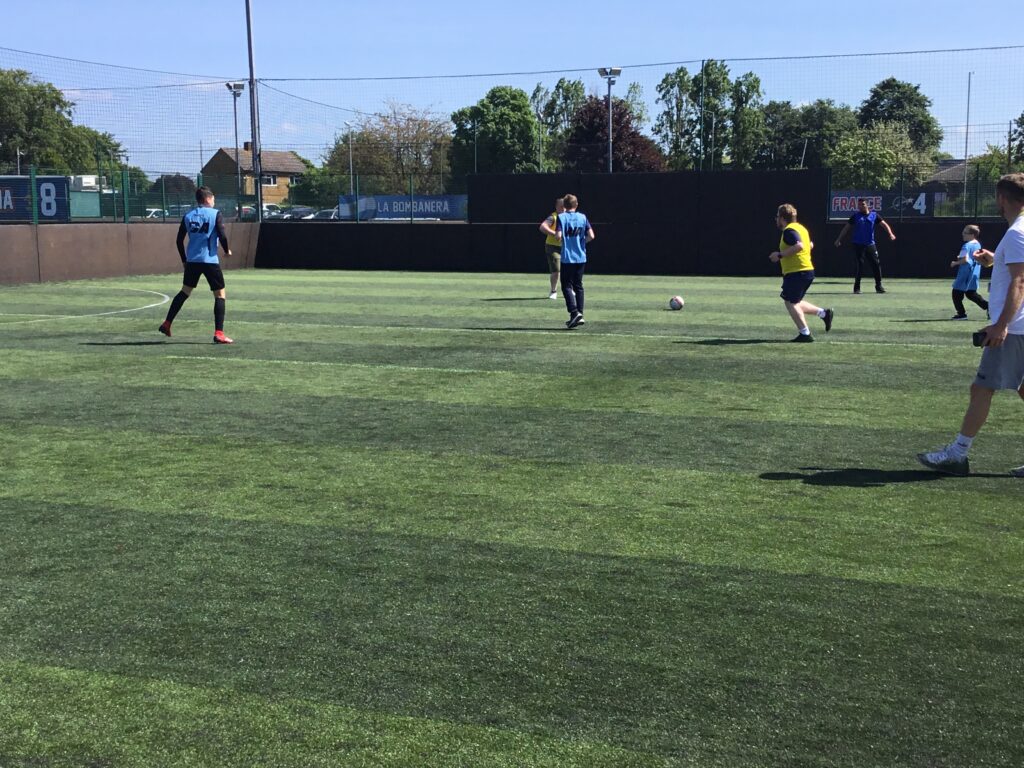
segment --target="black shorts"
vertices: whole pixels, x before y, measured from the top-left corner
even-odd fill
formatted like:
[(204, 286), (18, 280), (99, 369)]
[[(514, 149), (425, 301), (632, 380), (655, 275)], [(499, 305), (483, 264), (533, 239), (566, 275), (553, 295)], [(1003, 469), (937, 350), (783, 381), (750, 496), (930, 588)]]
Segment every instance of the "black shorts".
[(798, 304), (804, 297), (814, 280), (814, 270), (805, 270), (784, 275), (782, 287), (781, 298), (791, 304)]
[(220, 263), (190, 262), (185, 262), (183, 284), (188, 287), (195, 289), (198, 285), (200, 276), (205, 276), (211, 291), (217, 291), (225, 288), (225, 283)]

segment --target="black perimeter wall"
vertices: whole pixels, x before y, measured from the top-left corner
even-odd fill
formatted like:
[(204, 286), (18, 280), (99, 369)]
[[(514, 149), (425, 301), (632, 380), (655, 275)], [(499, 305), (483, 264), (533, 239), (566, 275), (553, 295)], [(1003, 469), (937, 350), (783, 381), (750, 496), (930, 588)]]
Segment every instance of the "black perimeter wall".
[[(766, 257), (778, 246), (779, 235), (774, 223), (775, 209), (783, 202), (793, 203), (815, 240), (814, 261), (819, 275), (853, 276), (853, 256), (848, 244), (838, 250), (832, 245), (843, 224), (826, 222), (829, 182), (825, 171), (789, 171), (781, 172), (720, 172), (716, 173), (481, 175), (469, 177), (469, 223), (391, 222), (272, 221), (261, 225), (255, 265), (259, 268), (361, 269), (546, 273), (539, 222), (552, 211), (555, 198), (569, 192), (576, 194), (598, 237), (588, 248), (588, 273), (629, 274), (775, 276), (780, 272)], [(964, 221), (958, 219), (917, 221), (889, 219), (898, 239), (892, 243), (878, 231), (884, 274), (894, 277), (953, 277), (947, 264), (958, 253)], [(982, 243), (993, 248), (1007, 228), (1003, 221), (982, 221)]]

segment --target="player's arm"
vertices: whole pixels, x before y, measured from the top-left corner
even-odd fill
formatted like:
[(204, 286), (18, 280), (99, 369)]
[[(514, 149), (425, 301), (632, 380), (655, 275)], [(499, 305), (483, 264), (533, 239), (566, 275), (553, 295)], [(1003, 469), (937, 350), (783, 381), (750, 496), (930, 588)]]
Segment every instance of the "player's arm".
[(590, 242), (594, 240), (596, 236), (592, 227), (588, 224), (586, 236), (586, 242)]
[(561, 223), (561, 219), (557, 217), (555, 219), (555, 234), (559, 240), (563, 240), (563, 233)]
[(554, 217), (550, 216), (543, 221), (541, 223), (539, 227), (540, 231), (549, 236), (556, 236), (556, 231), (553, 226), (554, 222)]
[(218, 211), (215, 225), (218, 238), (223, 245), (224, 251), (228, 257), (233, 256), (229, 246), (222, 214)]
[(887, 233), (891, 241), (895, 241), (896, 237), (893, 231), (887, 221), (881, 218), (878, 219), (878, 224), (882, 226)]
[(1024, 302), (1024, 260), (1006, 264), (1010, 274), (1010, 281), (1002, 313), (995, 323), (985, 329), (986, 337), (985, 345), (996, 347), (1003, 345), (1008, 334), (1008, 327)]
[(950, 267), (953, 268), (957, 268), (962, 265), (967, 264), (969, 260), (966, 250), (962, 250), (958, 256), (955, 260), (951, 262)]
[(994, 263), (994, 255), (992, 252), (985, 249), (980, 249), (974, 253), (974, 259), (985, 267), (991, 267)]
[(840, 247), (844, 238), (850, 230), (851, 226), (848, 221), (844, 226), (834, 243), (836, 247)]
[(180, 224), (176, 239), (176, 246), (182, 263), (186, 262), (185, 240), (187, 232), (184, 222), (184, 219)]

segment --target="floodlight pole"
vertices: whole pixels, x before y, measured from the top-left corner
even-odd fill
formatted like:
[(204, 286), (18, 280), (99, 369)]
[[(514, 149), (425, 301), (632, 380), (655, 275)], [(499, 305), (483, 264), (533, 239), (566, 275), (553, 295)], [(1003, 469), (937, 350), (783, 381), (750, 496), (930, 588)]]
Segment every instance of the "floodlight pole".
[(611, 68), (600, 68), (598, 71), (599, 75), (607, 80), (608, 87), (607, 96), (608, 128), (607, 151), (607, 171), (610, 175), (613, 171), (613, 122), (612, 99), (612, 87), (616, 82), (616, 78), (620, 73), (622, 69), (613, 67)]
[(235, 151), (236, 173), (236, 220), (240, 220), (242, 208), (241, 201), (242, 190), (239, 145), (238, 120), (238, 100), (244, 87), (244, 83), (238, 82), (232, 83), (230, 82), (225, 84), (232, 95), (234, 111)]
[(967, 112), (965, 130), (964, 176), (962, 200), (962, 214), (966, 216), (966, 208), (968, 177), (969, 141), (970, 119), (971, 95), (971, 89), (973, 72), (968, 72), (967, 100)]
[(352, 133), (352, 123), (345, 120), (345, 124), (348, 128), (348, 138), (347, 142), (348, 146), (350, 192), (350, 197), (354, 197), (354, 167), (353, 156)]
[(255, 75), (251, 0), (245, 0), (246, 10), (247, 40), (248, 45), (250, 112), (252, 139), (252, 162), (256, 199), (256, 221), (261, 223), (263, 215), (262, 172), (257, 87)]

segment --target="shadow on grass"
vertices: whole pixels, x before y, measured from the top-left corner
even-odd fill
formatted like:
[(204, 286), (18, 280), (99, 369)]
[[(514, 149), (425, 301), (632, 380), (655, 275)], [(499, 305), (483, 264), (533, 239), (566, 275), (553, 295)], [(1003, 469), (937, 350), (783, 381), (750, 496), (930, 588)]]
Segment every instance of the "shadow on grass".
[(213, 346), (210, 342), (190, 341), (179, 341), (152, 340), (148, 341), (121, 341), (99, 342), (79, 342), (83, 346), (149, 346), (172, 345), (192, 345)]
[(706, 346), (754, 345), (763, 344), (773, 344), (788, 343), (780, 339), (741, 339), (719, 338), (710, 338), (712, 339), (690, 340), (677, 340), (673, 343)]
[[(894, 319), (889, 322), (896, 323), (942, 323), (963, 322), (965, 321), (953, 321), (949, 318), (938, 318), (934, 319)], [(968, 321), (964, 326), (971, 326)], [(984, 323), (987, 321), (979, 320), (980, 323)]]
[(486, 302), (508, 302), (531, 301), (552, 301), (545, 296), (541, 297), (533, 296), (531, 297), (484, 298), (480, 300)]
[[(859, 488), (873, 488), (896, 484), (930, 482), (954, 478), (926, 469), (888, 470), (872, 468), (853, 468), (831, 469), (816, 467), (801, 467), (801, 472), (767, 472), (759, 475), (760, 479), (774, 481), (800, 481), (808, 485)], [(1001, 478), (1007, 475), (992, 473), (972, 473), (971, 477), (980, 478)]]

